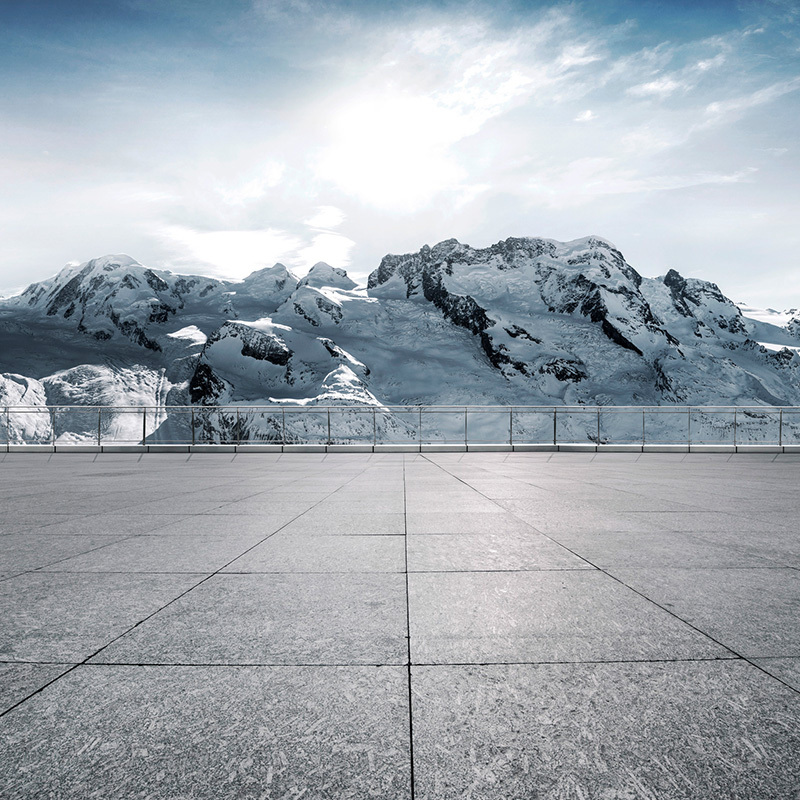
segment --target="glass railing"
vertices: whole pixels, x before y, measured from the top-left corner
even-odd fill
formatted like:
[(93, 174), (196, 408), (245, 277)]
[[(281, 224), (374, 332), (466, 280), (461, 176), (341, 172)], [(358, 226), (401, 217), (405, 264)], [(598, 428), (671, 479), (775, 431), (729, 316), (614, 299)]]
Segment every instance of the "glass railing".
[(584, 444), (605, 445), (800, 445), (800, 407), (662, 406), (383, 406), (243, 406), (161, 406), (157, 407), (65, 406), (0, 406), (0, 445), (112, 445), (172, 444), (189, 445), (321, 445), (500, 446)]

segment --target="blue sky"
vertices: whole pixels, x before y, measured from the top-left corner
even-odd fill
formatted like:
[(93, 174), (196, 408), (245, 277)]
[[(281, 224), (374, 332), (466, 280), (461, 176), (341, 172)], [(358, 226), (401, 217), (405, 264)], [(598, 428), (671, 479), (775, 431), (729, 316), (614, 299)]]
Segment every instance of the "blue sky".
[(671, 269), (715, 281), (732, 299), (776, 307), (800, 306), (797, 122), (800, 118), (800, 2), (751, 2), (455, 3), (364, 3), (317, 0), (99, 0), (69, 3), (7, 0), (0, 4), (0, 175), (5, 191), (0, 194), (0, 290), (8, 291), (55, 273), (64, 263), (122, 251), (151, 266), (235, 277), (280, 260), (300, 273), (321, 259), (364, 279), (386, 252), (408, 252), (452, 236), (478, 247), (512, 236), (543, 236), (565, 240), (595, 233), (613, 241), (644, 276)]

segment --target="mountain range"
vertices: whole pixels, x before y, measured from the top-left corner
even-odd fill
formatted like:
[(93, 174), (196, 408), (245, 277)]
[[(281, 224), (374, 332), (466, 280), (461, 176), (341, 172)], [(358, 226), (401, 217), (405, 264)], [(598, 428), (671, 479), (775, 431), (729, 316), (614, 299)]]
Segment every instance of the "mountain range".
[[(670, 270), (659, 278), (643, 278), (607, 240), (592, 236), (568, 242), (539, 238), (510, 238), (479, 250), (452, 239), (403, 255), (386, 255), (361, 288), (343, 270), (319, 262), (301, 279), (280, 264), (262, 269), (237, 282), (148, 268), (126, 255), (110, 255), (65, 268), (48, 280), (32, 284), (17, 296), (0, 300), (0, 405), (209, 406), (236, 404), (240, 406), (413, 405), (800, 405), (800, 316), (747, 315), (712, 283)], [(71, 432), (80, 439), (80, 424)]]

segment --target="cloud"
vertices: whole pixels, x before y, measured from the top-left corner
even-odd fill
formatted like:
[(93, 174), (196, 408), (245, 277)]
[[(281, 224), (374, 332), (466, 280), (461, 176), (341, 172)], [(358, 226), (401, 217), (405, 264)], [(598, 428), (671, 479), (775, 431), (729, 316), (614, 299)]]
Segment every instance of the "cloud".
[(330, 230), (339, 226), (343, 223), (346, 217), (345, 213), (340, 209), (334, 206), (319, 206), (311, 217), (303, 222), (310, 227), (315, 228), (321, 228)]
[(687, 84), (668, 76), (664, 76), (655, 80), (645, 83), (633, 86), (628, 89), (627, 93), (634, 96), (643, 97), (651, 96), (664, 97), (668, 96), (676, 91), (688, 88)]
[(607, 157), (589, 157), (575, 160), (563, 167), (549, 170), (535, 177), (529, 184), (530, 190), (539, 195), (552, 207), (563, 208), (587, 203), (603, 196), (631, 194), (644, 194), (690, 188), (705, 185), (718, 185), (740, 183), (752, 177), (757, 170), (753, 168), (747, 168), (728, 173), (718, 173), (707, 171), (678, 174), (644, 174), (628, 166), (627, 160)]
[(695, 127), (699, 130), (710, 127), (738, 118), (751, 109), (774, 101), (790, 93), (800, 89), (800, 76), (791, 79), (777, 82), (748, 94), (721, 101), (715, 101), (707, 105), (704, 114), (705, 119)]
[(285, 173), (286, 165), (276, 161), (268, 161), (259, 167), (252, 170), (253, 176), (244, 179), (234, 186), (217, 186), (217, 191), (227, 205), (240, 206), (263, 197), (267, 194), (268, 190), (279, 185)]
[(596, 119), (597, 116), (592, 110), (588, 109), (581, 112), (576, 116), (575, 116), (573, 121), (578, 122), (587, 122)]
[(309, 267), (318, 262), (322, 261), (337, 267), (346, 267), (350, 265), (352, 251), (355, 246), (355, 242), (347, 237), (337, 233), (328, 232), (317, 234), (309, 245), (298, 251), (297, 258), (302, 266)]
[(166, 226), (159, 232), (159, 236), (168, 252), (172, 255), (171, 263), (174, 268), (189, 271), (196, 271), (200, 265), (210, 274), (228, 278), (243, 278), (251, 272), (279, 261), (291, 261), (293, 256), (302, 246), (302, 240), (283, 231), (270, 229), (245, 231), (239, 230), (199, 231), (185, 226)]

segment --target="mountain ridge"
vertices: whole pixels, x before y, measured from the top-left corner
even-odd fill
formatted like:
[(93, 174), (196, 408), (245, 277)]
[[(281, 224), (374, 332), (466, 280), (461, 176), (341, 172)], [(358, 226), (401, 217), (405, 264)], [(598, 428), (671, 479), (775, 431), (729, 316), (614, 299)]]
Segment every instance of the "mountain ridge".
[(404, 404), (655, 405), (675, 403), (743, 405), (800, 405), (800, 316), (780, 325), (749, 318), (715, 284), (671, 270), (657, 278), (642, 277), (612, 243), (595, 235), (567, 242), (533, 237), (512, 237), (485, 248), (473, 248), (452, 238), (410, 253), (386, 255), (361, 288), (341, 269), (319, 262), (301, 279), (280, 264), (258, 270), (238, 282), (152, 269), (125, 255), (103, 256), (63, 270), (0, 304), (0, 403), (17, 403), (24, 382), (35, 401), (130, 405), (323, 404), (400, 405)]

